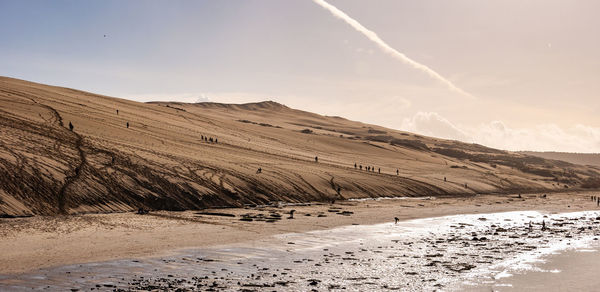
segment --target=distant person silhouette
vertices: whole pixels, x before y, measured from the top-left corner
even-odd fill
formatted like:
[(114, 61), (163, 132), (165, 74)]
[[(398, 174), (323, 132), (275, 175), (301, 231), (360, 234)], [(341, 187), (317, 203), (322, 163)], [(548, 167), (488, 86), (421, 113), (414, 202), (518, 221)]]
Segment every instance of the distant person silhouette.
[(381, 173), (381, 169), (379, 167), (378, 169), (378, 173), (380, 174)]
[(262, 173), (262, 168), (259, 167), (256, 173), (258, 173), (256, 174)]
[(396, 172), (398, 176), (399, 174), (399, 170), (397, 168)]
[(542, 222), (542, 229), (540, 230), (545, 231), (546, 229), (546, 227), (544, 219)]
[(74, 127), (72, 123), (70, 121), (69, 123), (69, 127), (70, 131), (73, 131)]
[(359, 165), (359, 169), (362, 170), (363, 166), (362, 168), (362, 165)]
[(398, 217), (394, 217), (395, 223), (396, 225), (399, 221), (399, 218)]
[(447, 180), (446, 176), (445, 178), (444, 176), (444, 182), (448, 181)]
[(218, 143), (218, 139), (216, 137), (215, 139), (215, 143)]
[(118, 116), (119, 114), (119, 110), (117, 108), (116, 113)]
[(356, 169), (357, 168), (357, 164), (355, 162), (354, 164), (354, 168)]
[(126, 125), (127, 128), (129, 128), (129, 122), (127, 122)]
[(318, 158), (319, 157), (315, 156), (315, 162), (319, 163), (318, 162)]

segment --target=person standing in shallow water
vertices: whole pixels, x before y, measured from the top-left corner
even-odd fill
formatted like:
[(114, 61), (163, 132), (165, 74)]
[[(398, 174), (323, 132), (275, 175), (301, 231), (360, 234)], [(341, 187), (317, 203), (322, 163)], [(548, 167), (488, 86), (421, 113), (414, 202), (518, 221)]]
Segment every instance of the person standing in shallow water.
[(545, 231), (546, 229), (545, 220), (543, 220), (542, 223), (542, 229), (540, 230)]

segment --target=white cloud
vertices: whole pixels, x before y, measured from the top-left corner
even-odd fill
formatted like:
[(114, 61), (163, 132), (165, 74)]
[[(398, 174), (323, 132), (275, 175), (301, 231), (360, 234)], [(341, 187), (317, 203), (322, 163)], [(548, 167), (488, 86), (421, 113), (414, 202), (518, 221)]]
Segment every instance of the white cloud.
[(559, 151), (567, 152), (600, 153), (600, 128), (580, 124), (565, 128), (559, 126), (555, 124), (541, 124), (526, 128), (513, 128), (500, 121), (493, 121), (473, 127), (468, 127), (457, 125), (435, 112), (419, 112), (410, 118), (404, 119), (401, 129), (429, 136), (477, 143), (495, 148), (510, 150)]
[(401, 129), (408, 131), (419, 133), (424, 135), (448, 139), (451, 139), (465, 141), (469, 141), (470, 139), (469, 135), (446, 119), (437, 113), (433, 112), (417, 112), (413, 117), (404, 119), (402, 123)]
[(200, 95), (196, 100), (195, 102), (197, 103), (206, 102), (210, 102), (210, 101), (209, 97), (205, 94), (200, 94)]
[(577, 125), (567, 128), (563, 128), (555, 124), (542, 124), (529, 128), (510, 128), (500, 121), (493, 121), (473, 129), (472, 134), (475, 140), (479, 143), (493, 147), (514, 150), (558, 151), (571, 152), (600, 152), (600, 128), (582, 125)]

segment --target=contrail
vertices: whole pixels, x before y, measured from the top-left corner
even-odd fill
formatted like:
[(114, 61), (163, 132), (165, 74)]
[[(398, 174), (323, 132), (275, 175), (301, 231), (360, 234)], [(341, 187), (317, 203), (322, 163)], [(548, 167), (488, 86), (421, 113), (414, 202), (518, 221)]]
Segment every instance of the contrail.
[(398, 60), (426, 73), (431, 77), (443, 83), (450, 89), (470, 98), (474, 98), (474, 96), (458, 87), (435, 71), (428, 67), (411, 59), (402, 53), (391, 47), (374, 32), (368, 29), (339, 9), (323, 0), (312, 0), (317, 4), (331, 12), (334, 16), (343, 20), (359, 32), (378, 45), (382, 50)]

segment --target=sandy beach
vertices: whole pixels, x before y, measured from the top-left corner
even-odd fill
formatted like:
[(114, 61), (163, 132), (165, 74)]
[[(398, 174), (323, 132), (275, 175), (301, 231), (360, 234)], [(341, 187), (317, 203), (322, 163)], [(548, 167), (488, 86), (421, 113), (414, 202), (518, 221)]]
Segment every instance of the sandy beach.
[(362, 291), (509, 292), (600, 291), (600, 98), (599, 19), (600, 1), (251, 1), (118, 1), (0, 1), (0, 291), (164, 291), (185, 292)]
[[(143, 215), (132, 213), (78, 215), (74, 216), (16, 218), (0, 220), (0, 273), (5, 274), (23, 273), (42, 268), (81, 263), (104, 261), (117, 259), (167, 255), (181, 249), (205, 247), (258, 240), (278, 234), (303, 232), (356, 224), (364, 225), (393, 222), (395, 216), (402, 220), (461, 214), (489, 213), (522, 210), (540, 210), (550, 212), (568, 212), (598, 209), (590, 198), (594, 193), (569, 193), (548, 194), (544, 199), (541, 194), (503, 195), (487, 195), (457, 198), (410, 198), (352, 201), (343, 201), (332, 204), (313, 204), (305, 206), (274, 206), (221, 209), (199, 211), (171, 212), (161, 211)], [(295, 210), (294, 219), (287, 219), (291, 210)], [(251, 221), (242, 221), (241, 218), (255, 218)], [(268, 220), (278, 216), (282, 219)]]

